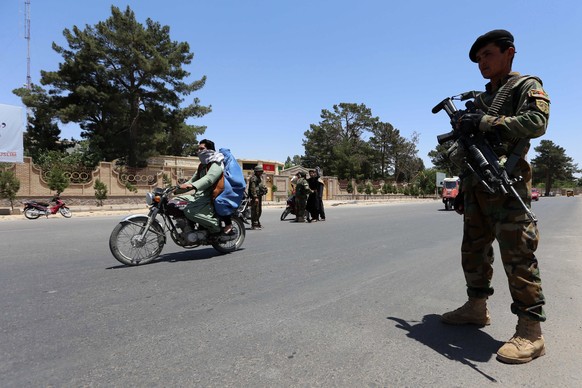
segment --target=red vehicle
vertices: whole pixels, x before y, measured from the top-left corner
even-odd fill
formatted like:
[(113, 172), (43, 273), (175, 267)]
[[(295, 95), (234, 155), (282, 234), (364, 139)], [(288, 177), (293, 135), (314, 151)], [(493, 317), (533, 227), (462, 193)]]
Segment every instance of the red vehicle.
[(445, 210), (450, 210), (454, 208), (454, 200), (459, 192), (460, 181), (459, 177), (454, 177), (450, 178), (445, 178), (443, 181), (443, 186), (441, 194), (442, 200), (445, 206)]
[[(23, 212), (26, 218), (31, 219), (36, 219), (43, 215), (47, 217), (51, 214), (56, 214), (58, 211), (64, 218), (69, 218), (73, 215), (70, 210), (62, 200), (58, 196), (54, 196), (49, 202), (45, 202), (29, 201), (24, 202), (24, 208)], [(55, 202), (55, 205), (51, 206), (50, 203)]]
[(537, 188), (532, 188), (531, 193), (531, 200), (534, 201), (538, 201), (539, 199), (540, 194)]

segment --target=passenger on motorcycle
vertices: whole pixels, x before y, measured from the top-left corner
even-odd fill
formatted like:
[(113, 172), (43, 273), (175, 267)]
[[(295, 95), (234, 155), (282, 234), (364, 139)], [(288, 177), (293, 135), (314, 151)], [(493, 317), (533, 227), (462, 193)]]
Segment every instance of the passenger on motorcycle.
[(178, 186), (180, 188), (174, 192), (178, 194), (194, 190), (193, 195), (182, 195), (181, 197), (186, 198), (189, 202), (184, 211), (186, 218), (201, 225), (210, 233), (216, 233), (220, 232), (220, 226), (218, 218), (215, 217), (213, 208), (212, 201), (222, 190), (224, 186), (223, 167), (224, 156), (220, 152), (216, 152), (214, 142), (210, 140), (205, 139), (200, 141), (197, 154), (200, 160), (200, 164), (197, 171), (191, 179)]

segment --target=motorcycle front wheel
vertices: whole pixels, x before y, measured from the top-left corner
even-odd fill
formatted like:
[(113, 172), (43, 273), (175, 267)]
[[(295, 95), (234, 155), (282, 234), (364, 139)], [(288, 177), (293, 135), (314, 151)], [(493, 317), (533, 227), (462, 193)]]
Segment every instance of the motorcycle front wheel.
[(290, 214), (291, 210), (290, 208), (286, 208), (283, 212), (280, 219), (282, 220), (280, 221), (284, 221), (286, 217)]
[(66, 218), (70, 218), (72, 217), (72, 213), (70, 209), (67, 207), (61, 207), (59, 210), (60, 214), (64, 217)]
[(133, 266), (145, 264), (149, 263), (159, 256), (165, 243), (165, 234), (163, 229), (157, 222), (153, 222), (145, 235), (141, 236), (148, 221), (148, 216), (142, 216), (133, 218), (121, 222), (115, 227), (110, 236), (109, 245), (111, 252), (116, 259), (123, 264)]
[(232, 225), (234, 233), (234, 238), (230, 240), (221, 241), (221, 236), (217, 241), (212, 243), (213, 248), (222, 253), (229, 253), (235, 251), (241, 247), (245, 239), (246, 233), (246, 229), (244, 225), (242, 220), (238, 217), (232, 217)]
[(36, 219), (40, 217), (40, 214), (38, 210), (31, 207), (24, 209), (24, 216), (29, 219)]

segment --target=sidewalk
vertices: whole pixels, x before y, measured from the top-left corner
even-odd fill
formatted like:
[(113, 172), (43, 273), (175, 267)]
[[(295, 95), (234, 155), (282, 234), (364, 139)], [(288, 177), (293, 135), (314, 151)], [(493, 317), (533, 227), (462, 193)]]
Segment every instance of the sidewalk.
[[(105, 205), (100, 207), (93, 205), (73, 205), (69, 207), (74, 217), (106, 216), (111, 215), (136, 214), (140, 213), (147, 214), (148, 210), (147, 204), (129, 204)], [(437, 199), (429, 198), (420, 198), (402, 197), (400, 198), (377, 200), (372, 199), (364, 200), (325, 200), (324, 203), (325, 208), (339, 206), (360, 206), (384, 204), (399, 204), (413, 202), (419, 202), (434, 201)], [(18, 220), (26, 219), (23, 214), (21, 208), (14, 208), (20, 213), (7, 215), (0, 214), (0, 221)], [(275, 208), (284, 208), (287, 202), (264, 201), (262, 207)], [(50, 216), (59, 216), (59, 214), (55, 214)], [(39, 218), (45, 218), (43, 215)]]

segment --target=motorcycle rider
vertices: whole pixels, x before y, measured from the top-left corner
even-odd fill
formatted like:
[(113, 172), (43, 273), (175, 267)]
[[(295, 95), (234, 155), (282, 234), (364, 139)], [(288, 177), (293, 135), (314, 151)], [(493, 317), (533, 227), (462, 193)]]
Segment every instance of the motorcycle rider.
[[(199, 142), (197, 154), (200, 160), (197, 172), (193, 175), (191, 179), (179, 185), (179, 189), (174, 192), (178, 194), (194, 190), (192, 195), (183, 196), (189, 201), (184, 210), (186, 218), (202, 226), (210, 233), (217, 233), (221, 231), (219, 221), (215, 216), (212, 203), (213, 193), (219, 193), (223, 186), (224, 156), (220, 152), (216, 152), (214, 142), (208, 139), (204, 139)], [(206, 237), (204, 231), (197, 231), (195, 236), (191, 236), (194, 240)], [(226, 223), (225, 230), (231, 228), (230, 223)]]

